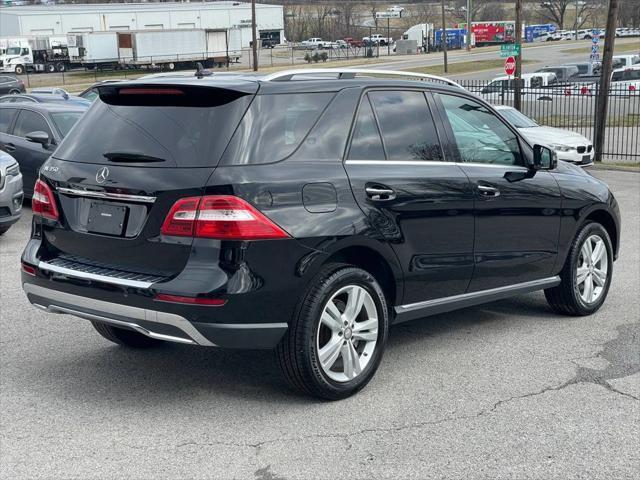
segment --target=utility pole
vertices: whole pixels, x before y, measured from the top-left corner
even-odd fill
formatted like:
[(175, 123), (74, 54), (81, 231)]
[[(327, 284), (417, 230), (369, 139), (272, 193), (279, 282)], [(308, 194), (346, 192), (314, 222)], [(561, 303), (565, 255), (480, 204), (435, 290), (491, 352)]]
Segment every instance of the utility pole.
[(578, 16), (579, 4), (579, 0), (576, 0), (575, 3), (576, 12), (575, 13), (575, 39), (577, 42), (578, 38), (578, 25), (579, 21)]
[(601, 72), (601, 77), (598, 92), (595, 123), (596, 123), (594, 149), (595, 147), (595, 162), (602, 162), (602, 151), (604, 143), (610, 84), (612, 67), (612, 60), (614, 48), (616, 27), (620, 0), (609, 0), (609, 4), (605, 35), (605, 41)]
[(471, 13), (472, 5), (472, 0), (467, 0), (467, 13), (466, 18), (467, 26), (466, 45), (466, 49), (469, 53), (471, 50), (471, 46), (472, 36), (471, 27), (472, 17)]
[(258, 71), (258, 66), (257, 43), (257, 37), (256, 9), (255, 0), (251, 0), (251, 11), (252, 33), (252, 43), (253, 65), (253, 71)]
[(521, 87), (522, 51), (521, 45), (522, 45), (522, 0), (516, 0), (515, 6), (516, 10), (515, 15), (515, 44), (520, 46), (520, 54), (515, 55), (516, 67), (514, 77), (514, 109), (521, 111)]
[(443, 52), (444, 64), (444, 73), (448, 73), (447, 45), (446, 27), (445, 14), (445, 0), (441, 1), (442, 25), (442, 31), (441, 40)]

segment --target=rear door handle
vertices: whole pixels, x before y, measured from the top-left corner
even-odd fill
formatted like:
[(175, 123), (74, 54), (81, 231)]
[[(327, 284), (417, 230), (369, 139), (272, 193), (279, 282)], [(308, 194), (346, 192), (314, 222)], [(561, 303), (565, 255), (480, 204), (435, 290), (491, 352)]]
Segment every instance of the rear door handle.
[(16, 148), (13, 144), (9, 143), (3, 145), (5, 151), (10, 152), (12, 152), (16, 150)]
[(479, 192), (482, 196), (489, 197), (496, 197), (500, 195), (500, 190), (495, 187), (490, 186), (486, 185), (478, 185), (477, 188)]
[(384, 201), (395, 199), (396, 195), (394, 190), (390, 188), (378, 185), (373, 186), (365, 187), (365, 191), (368, 197), (373, 200)]

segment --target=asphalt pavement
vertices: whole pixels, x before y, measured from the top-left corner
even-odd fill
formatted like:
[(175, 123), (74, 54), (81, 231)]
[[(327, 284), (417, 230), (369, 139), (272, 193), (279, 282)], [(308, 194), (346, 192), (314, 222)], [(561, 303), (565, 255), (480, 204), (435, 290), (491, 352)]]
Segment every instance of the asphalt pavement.
[(590, 317), (570, 318), (552, 314), (541, 292), (392, 327), (388, 348), (378, 373), (366, 389), (350, 399), (332, 403), (310, 400), (287, 390), (271, 351), (243, 352), (173, 345), (150, 351), (132, 351), (116, 347), (100, 337), (86, 320), (45, 314), (29, 305), (20, 288), (19, 255), (27, 239), (31, 215), (27, 209), (22, 220), (0, 239), (0, 478), (147, 479), (177, 478), (308, 479), (626, 479), (637, 478), (640, 467), (640, 309), (638, 289), (640, 278), (640, 173), (600, 171), (593, 173), (609, 183), (620, 204), (623, 220), (622, 243), (609, 296), (601, 311)]

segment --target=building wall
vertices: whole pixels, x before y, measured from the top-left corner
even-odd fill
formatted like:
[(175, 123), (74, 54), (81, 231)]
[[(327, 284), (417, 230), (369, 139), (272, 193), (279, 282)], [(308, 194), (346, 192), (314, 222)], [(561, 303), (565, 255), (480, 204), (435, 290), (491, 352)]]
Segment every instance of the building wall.
[[(63, 6), (40, 9), (25, 7), (3, 8), (0, 14), (0, 36), (51, 34), (64, 34), (72, 32), (189, 28), (224, 29), (250, 23), (251, 13), (250, 4), (225, 7), (200, 7), (193, 4), (167, 4), (147, 5), (129, 6), (121, 4), (117, 7), (113, 3), (100, 9), (99, 6), (91, 6), (83, 9), (76, 6), (67, 9)], [(257, 5), (256, 11), (258, 31), (280, 31), (282, 36), (284, 30), (283, 7), (275, 5)], [(243, 46), (248, 46), (248, 40), (251, 36), (249, 26), (247, 35), (243, 35)]]

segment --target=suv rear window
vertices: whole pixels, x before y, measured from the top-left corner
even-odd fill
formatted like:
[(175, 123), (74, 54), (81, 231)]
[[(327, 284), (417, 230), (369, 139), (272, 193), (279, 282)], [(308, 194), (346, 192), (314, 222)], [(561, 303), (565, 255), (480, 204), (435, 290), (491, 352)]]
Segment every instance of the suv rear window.
[(194, 101), (193, 95), (176, 96), (175, 100), (165, 101), (161, 98), (151, 98), (146, 102), (143, 95), (121, 95), (122, 99), (97, 99), (58, 148), (54, 156), (64, 160), (100, 164), (108, 164), (119, 159), (128, 159), (128, 163), (134, 163), (131, 158), (152, 158), (157, 161), (143, 163), (148, 167), (199, 167), (216, 166), (234, 131), (253, 97), (223, 90), (205, 89), (210, 91), (208, 98), (203, 98), (208, 92), (199, 92), (201, 102)]
[(236, 132), (222, 162), (224, 164), (260, 164), (276, 162), (290, 156), (297, 148), (315, 124), (336, 93), (315, 93), (273, 94), (256, 96)]

